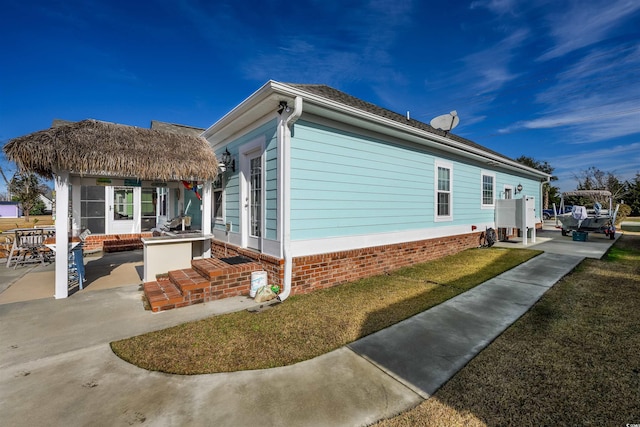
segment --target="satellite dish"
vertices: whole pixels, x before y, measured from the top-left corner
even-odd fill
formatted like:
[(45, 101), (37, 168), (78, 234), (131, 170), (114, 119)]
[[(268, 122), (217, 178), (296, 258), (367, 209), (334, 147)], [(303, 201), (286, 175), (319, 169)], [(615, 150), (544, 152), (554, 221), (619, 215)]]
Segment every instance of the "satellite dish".
[(442, 115), (436, 117), (431, 120), (430, 124), (433, 128), (445, 131), (445, 133), (455, 128), (459, 123), (459, 117), (455, 110), (448, 114)]

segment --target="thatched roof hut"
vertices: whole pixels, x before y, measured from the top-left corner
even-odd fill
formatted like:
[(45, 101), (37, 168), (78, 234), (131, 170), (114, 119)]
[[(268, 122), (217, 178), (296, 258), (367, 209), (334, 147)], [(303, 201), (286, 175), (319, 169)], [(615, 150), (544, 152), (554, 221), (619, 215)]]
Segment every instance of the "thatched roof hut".
[(58, 171), (69, 171), (71, 175), (138, 178), (142, 180), (214, 180), (218, 171), (218, 162), (207, 141), (202, 137), (91, 120), (86, 120), (78, 122), (67, 123), (10, 140), (3, 148), (7, 158), (15, 162), (22, 171), (33, 172), (49, 179)]

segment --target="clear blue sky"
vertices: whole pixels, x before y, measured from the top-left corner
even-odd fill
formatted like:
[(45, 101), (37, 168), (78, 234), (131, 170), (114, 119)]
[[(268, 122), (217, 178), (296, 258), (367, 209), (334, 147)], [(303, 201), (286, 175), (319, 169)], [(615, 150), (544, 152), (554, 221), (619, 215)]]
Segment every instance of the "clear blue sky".
[[(256, 1), (4, 0), (0, 22), (0, 142), (49, 127), (53, 119), (79, 120), (90, 118), (149, 128), (152, 119), (206, 128), (270, 79), (284, 82), (326, 84), (362, 99), (428, 123), (435, 116), (457, 110), (462, 122), (453, 132), (513, 158), (526, 155), (555, 166), (562, 191), (576, 188), (575, 174), (592, 166), (630, 180), (640, 169), (640, 0), (526, 0), (428, 1), (372, 0)], [(16, 166), (2, 162), (5, 172), (13, 173)]]

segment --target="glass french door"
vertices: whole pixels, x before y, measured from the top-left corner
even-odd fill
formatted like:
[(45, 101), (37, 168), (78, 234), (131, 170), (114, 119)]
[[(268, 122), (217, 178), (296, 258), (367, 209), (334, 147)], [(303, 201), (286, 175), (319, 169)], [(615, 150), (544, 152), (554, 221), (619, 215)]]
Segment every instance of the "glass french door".
[(135, 231), (134, 212), (135, 206), (134, 187), (110, 187), (112, 193), (109, 202), (109, 208), (108, 217), (110, 234), (125, 233), (130, 233)]
[(263, 209), (262, 202), (263, 198), (262, 177), (262, 158), (260, 154), (249, 157), (249, 167), (247, 183), (247, 207), (248, 246), (255, 249), (260, 249), (263, 226)]

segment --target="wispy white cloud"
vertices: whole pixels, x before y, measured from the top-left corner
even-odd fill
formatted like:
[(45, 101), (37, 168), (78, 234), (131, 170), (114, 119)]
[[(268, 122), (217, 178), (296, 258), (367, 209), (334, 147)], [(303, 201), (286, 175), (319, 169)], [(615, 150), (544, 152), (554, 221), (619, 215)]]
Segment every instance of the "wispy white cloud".
[(437, 90), (449, 93), (444, 97), (432, 100), (433, 104), (426, 115), (431, 116), (445, 113), (452, 109), (456, 109), (461, 116), (461, 126), (469, 126), (484, 121), (487, 117), (487, 111), (498, 95), (499, 91), (519, 77), (521, 72), (514, 71), (515, 67), (514, 62), (520, 46), (526, 41), (530, 31), (524, 27), (508, 33), (507, 35), (485, 49), (471, 53), (461, 58), (459, 62), (461, 66), (455, 68), (442, 80), (428, 80), (424, 82), (427, 92)]
[(616, 77), (622, 75), (628, 67), (634, 67), (640, 64), (640, 45), (634, 44), (629, 46), (621, 45), (610, 48), (602, 48), (593, 50), (568, 67), (557, 75), (563, 81), (567, 82), (592, 77), (599, 78), (602, 76)]
[(493, 13), (497, 15), (514, 14), (519, 2), (516, 0), (479, 0), (477, 1), (473, 1), (470, 5), (470, 9), (477, 9), (482, 8), (487, 9)]
[(640, 86), (631, 83), (640, 79), (640, 47), (632, 46), (627, 48), (599, 49), (594, 51), (559, 73), (555, 84), (536, 95), (535, 101), (544, 106), (538, 118), (519, 122), (500, 130), (499, 133), (508, 133), (524, 129), (548, 129), (561, 128), (571, 137), (566, 140), (571, 143), (590, 143), (618, 137), (640, 133)]
[(512, 71), (512, 60), (519, 47), (527, 37), (530, 31), (525, 28), (522, 28), (513, 32), (493, 46), (481, 51), (470, 54), (463, 59), (465, 67), (460, 79), (475, 82), (473, 86), (476, 93), (473, 95), (480, 95), (495, 91), (501, 88), (507, 83), (517, 78), (518, 74)]
[(557, 186), (563, 191), (568, 191), (576, 188), (577, 182), (575, 177), (580, 175), (580, 172), (585, 170), (593, 166), (605, 172), (611, 172), (619, 179), (623, 181), (634, 179), (635, 175), (640, 172), (640, 141), (625, 145), (613, 145), (596, 150), (582, 151), (574, 151), (569, 154), (554, 157), (553, 164), (555, 167), (554, 175), (558, 177), (558, 181), (553, 184)]
[[(242, 39), (246, 51), (238, 52), (237, 67), (247, 79), (261, 81), (270, 79), (315, 82), (338, 85), (342, 82), (357, 80), (367, 80), (372, 84), (396, 78), (393, 63), (392, 47), (397, 41), (399, 29), (410, 21), (413, 4), (411, 0), (367, 0), (346, 8), (340, 1), (316, 1), (309, 4), (304, 18), (294, 9), (284, 8), (282, 22), (271, 22), (268, 34), (255, 29), (250, 25), (251, 20), (230, 5), (214, 8), (206, 8), (186, 0), (182, 0), (181, 5), (184, 14), (215, 49), (226, 49), (234, 44), (233, 39)], [(336, 13), (340, 13), (340, 19), (333, 19)], [(281, 7), (272, 3), (271, 8)]]
[(600, 42), (616, 29), (622, 22), (630, 20), (634, 14), (640, 10), (640, 2), (632, 0), (614, 0), (584, 1), (577, 0), (569, 2), (562, 2), (563, 7), (557, 7), (547, 18), (547, 23), (554, 46), (538, 58), (541, 62), (559, 57), (576, 50)]
[[(282, 49), (278, 52), (261, 54), (244, 64), (243, 71), (248, 78), (262, 81), (273, 79), (289, 82), (304, 82), (336, 85), (349, 79), (356, 79), (359, 75), (353, 71), (362, 68), (360, 56), (355, 52), (351, 52), (328, 49), (310, 43), (305, 39), (291, 42), (292, 48)], [(304, 49), (299, 48), (304, 45)]]
[[(259, 80), (275, 77), (289, 81), (293, 80), (317, 82), (338, 85), (342, 82), (357, 80), (368, 80), (371, 85), (397, 77), (392, 64), (392, 55), (389, 51), (397, 40), (398, 29), (409, 20), (412, 3), (407, 1), (373, 0), (363, 3), (360, 7), (340, 10), (345, 16), (335, 24), (348, 27), (338, 28), (328, 34), (324, 28), (321, 34), (316, 34), (312, 31), (302, 32), (294, 37), (284, 34), (277, 38), (278, 49), (274, 52), (265, 53), (251, 59), (244, 67), (247, 77)], [(337, 36), (343, 32), (349, 36), (345, 39)], [(374, 68), (376, 73), (370, 73)]]

